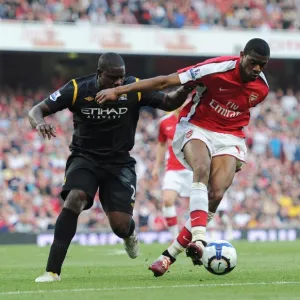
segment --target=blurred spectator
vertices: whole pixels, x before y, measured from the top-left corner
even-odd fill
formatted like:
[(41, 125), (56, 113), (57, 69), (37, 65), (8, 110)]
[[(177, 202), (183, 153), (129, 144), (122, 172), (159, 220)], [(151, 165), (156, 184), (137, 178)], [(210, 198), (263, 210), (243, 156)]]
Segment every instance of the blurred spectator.
[(79, 24), (86, 24), (89, 22), (96, 24), (114, 23), (119, 24), (136, 24), (153, 25), (172, 28), (180, 28), (188, 26), (198, 27), (203, 30), (219, 27), (225, 27), (235, 29), (245, 28), (262, 30), (263, 31), (275, 29), (280, 29), (294, 31), (299, 30), (300, 26), (300, 5), (298, 0), (185, 0), (78, 0), (74, 1), (66, 0), (37, 0), (33, 1), (19, 0), (0, 0), (0, 19), (51, 22), (75, 22)]

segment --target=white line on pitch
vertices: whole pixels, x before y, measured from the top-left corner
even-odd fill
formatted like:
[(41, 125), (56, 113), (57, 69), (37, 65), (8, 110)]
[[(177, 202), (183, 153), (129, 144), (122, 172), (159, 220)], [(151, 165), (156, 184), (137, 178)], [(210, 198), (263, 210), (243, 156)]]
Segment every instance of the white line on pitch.
[(22, 291), (0, 292), (0, 296), (3, 295), (14, 295), (31, 294), (50, 293), (81, 292), (94, 292), (107, 291), (130, 290), (154, 289), (177, 288), (192, 288), (197, 287), (201, 288), (208, 287), (219, 287), (234, 286), (265, 285), (273, 285), (296, 284), (300, 284), (300, 281), (294, 281), (290, 282), (286, 281), (280, 281), (276, 282), (264, 282), (234, 283), (212, 284), (193, 284), (179, 285), (175, 285), (167, 286), (169, 285), (157, 286), (140, 286), (122, 287), (100, 288), (91, 288), (75, 289), (47, 290), (42, 290)]

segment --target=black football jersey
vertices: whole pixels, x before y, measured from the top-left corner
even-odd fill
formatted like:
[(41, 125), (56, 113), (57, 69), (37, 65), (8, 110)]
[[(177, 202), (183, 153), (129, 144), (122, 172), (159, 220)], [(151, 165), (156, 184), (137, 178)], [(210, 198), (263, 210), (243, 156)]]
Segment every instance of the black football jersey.
[[(161, 104), (165, 96), (164, 92), (145, 92), (147, 93), (135, 92), (121, 95), (117, 101), (111, 101), (107, 102), (102, 105), (98, 105), (95, 100), (96, 94), (102, 89), (98, 85), (96, 73), (87, 76), (72, 80), (52, 94), (46, 100), (47, 107), (61, 110), (68, 108), (73, 114), (74, 131), (70, 149), (73, 153), (77, 153), (81, 155), (87, 155), (100, 162), (124, 162), (130, 158), (129, 153), (133, 146), (140, 108), (143, 106), (148, 106), (156, 108)], [(124, 79), (124, 85), (138, 81), (136, 77), (130, 76)]]

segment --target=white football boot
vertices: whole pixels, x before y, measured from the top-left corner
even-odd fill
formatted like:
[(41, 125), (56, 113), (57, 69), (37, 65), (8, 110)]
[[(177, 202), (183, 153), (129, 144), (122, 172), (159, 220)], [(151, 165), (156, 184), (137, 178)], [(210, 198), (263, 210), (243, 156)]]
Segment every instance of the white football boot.
[(51, 282), (60, 281), (61, 279), (61, 278), (57, 273), (49, 272), (45, 272), (44, 274), (40, 276), (35, 279), (35, 282), (41, 283), (42, 282)]
[(129, 257), (133, 259), (137, 257), (139, 254), (139, 241), (136, 232), (134, 231), (132, 235), (129, 237), (124, 239), (124, 247)]

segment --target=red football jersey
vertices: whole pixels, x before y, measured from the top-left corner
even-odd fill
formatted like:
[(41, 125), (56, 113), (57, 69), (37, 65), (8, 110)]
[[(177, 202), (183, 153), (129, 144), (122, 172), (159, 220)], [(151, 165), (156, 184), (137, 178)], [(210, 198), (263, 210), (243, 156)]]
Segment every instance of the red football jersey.
[(175, 133), (176, 127), (177, 122), (178, 124), (178, 118), (174, 113), (170, 113), (160, 119), (159, 128), (159, 133), (158, 138), (159, 142), (163, 143), (167, 143), (168, 150), (167, 155), (166, 170), (182, 170), (186, 168), (177, 160), (177, 159), (173, 151), (172, 146), (172, 141)]
[(184, 107), (180, 114), (180, 120), (183, 119), (198, 126), (212, 131), (231, 134), (240, 137), (246, 137), (242, 129), (249, 124), (250, 116), (250, 108), (255, 106), (266, 98), (269, 90), (267, 80), (262, 72), (256, 81), (246, 83), (242, 81), (239, 69), (239, 64), (240, 58), (236, 56), (232, 57), (219, 57), (207, 60), (199, 64), (182, 69), (178, 71), (182, 85), (199, 84), (194, 93), (192, 101)]

